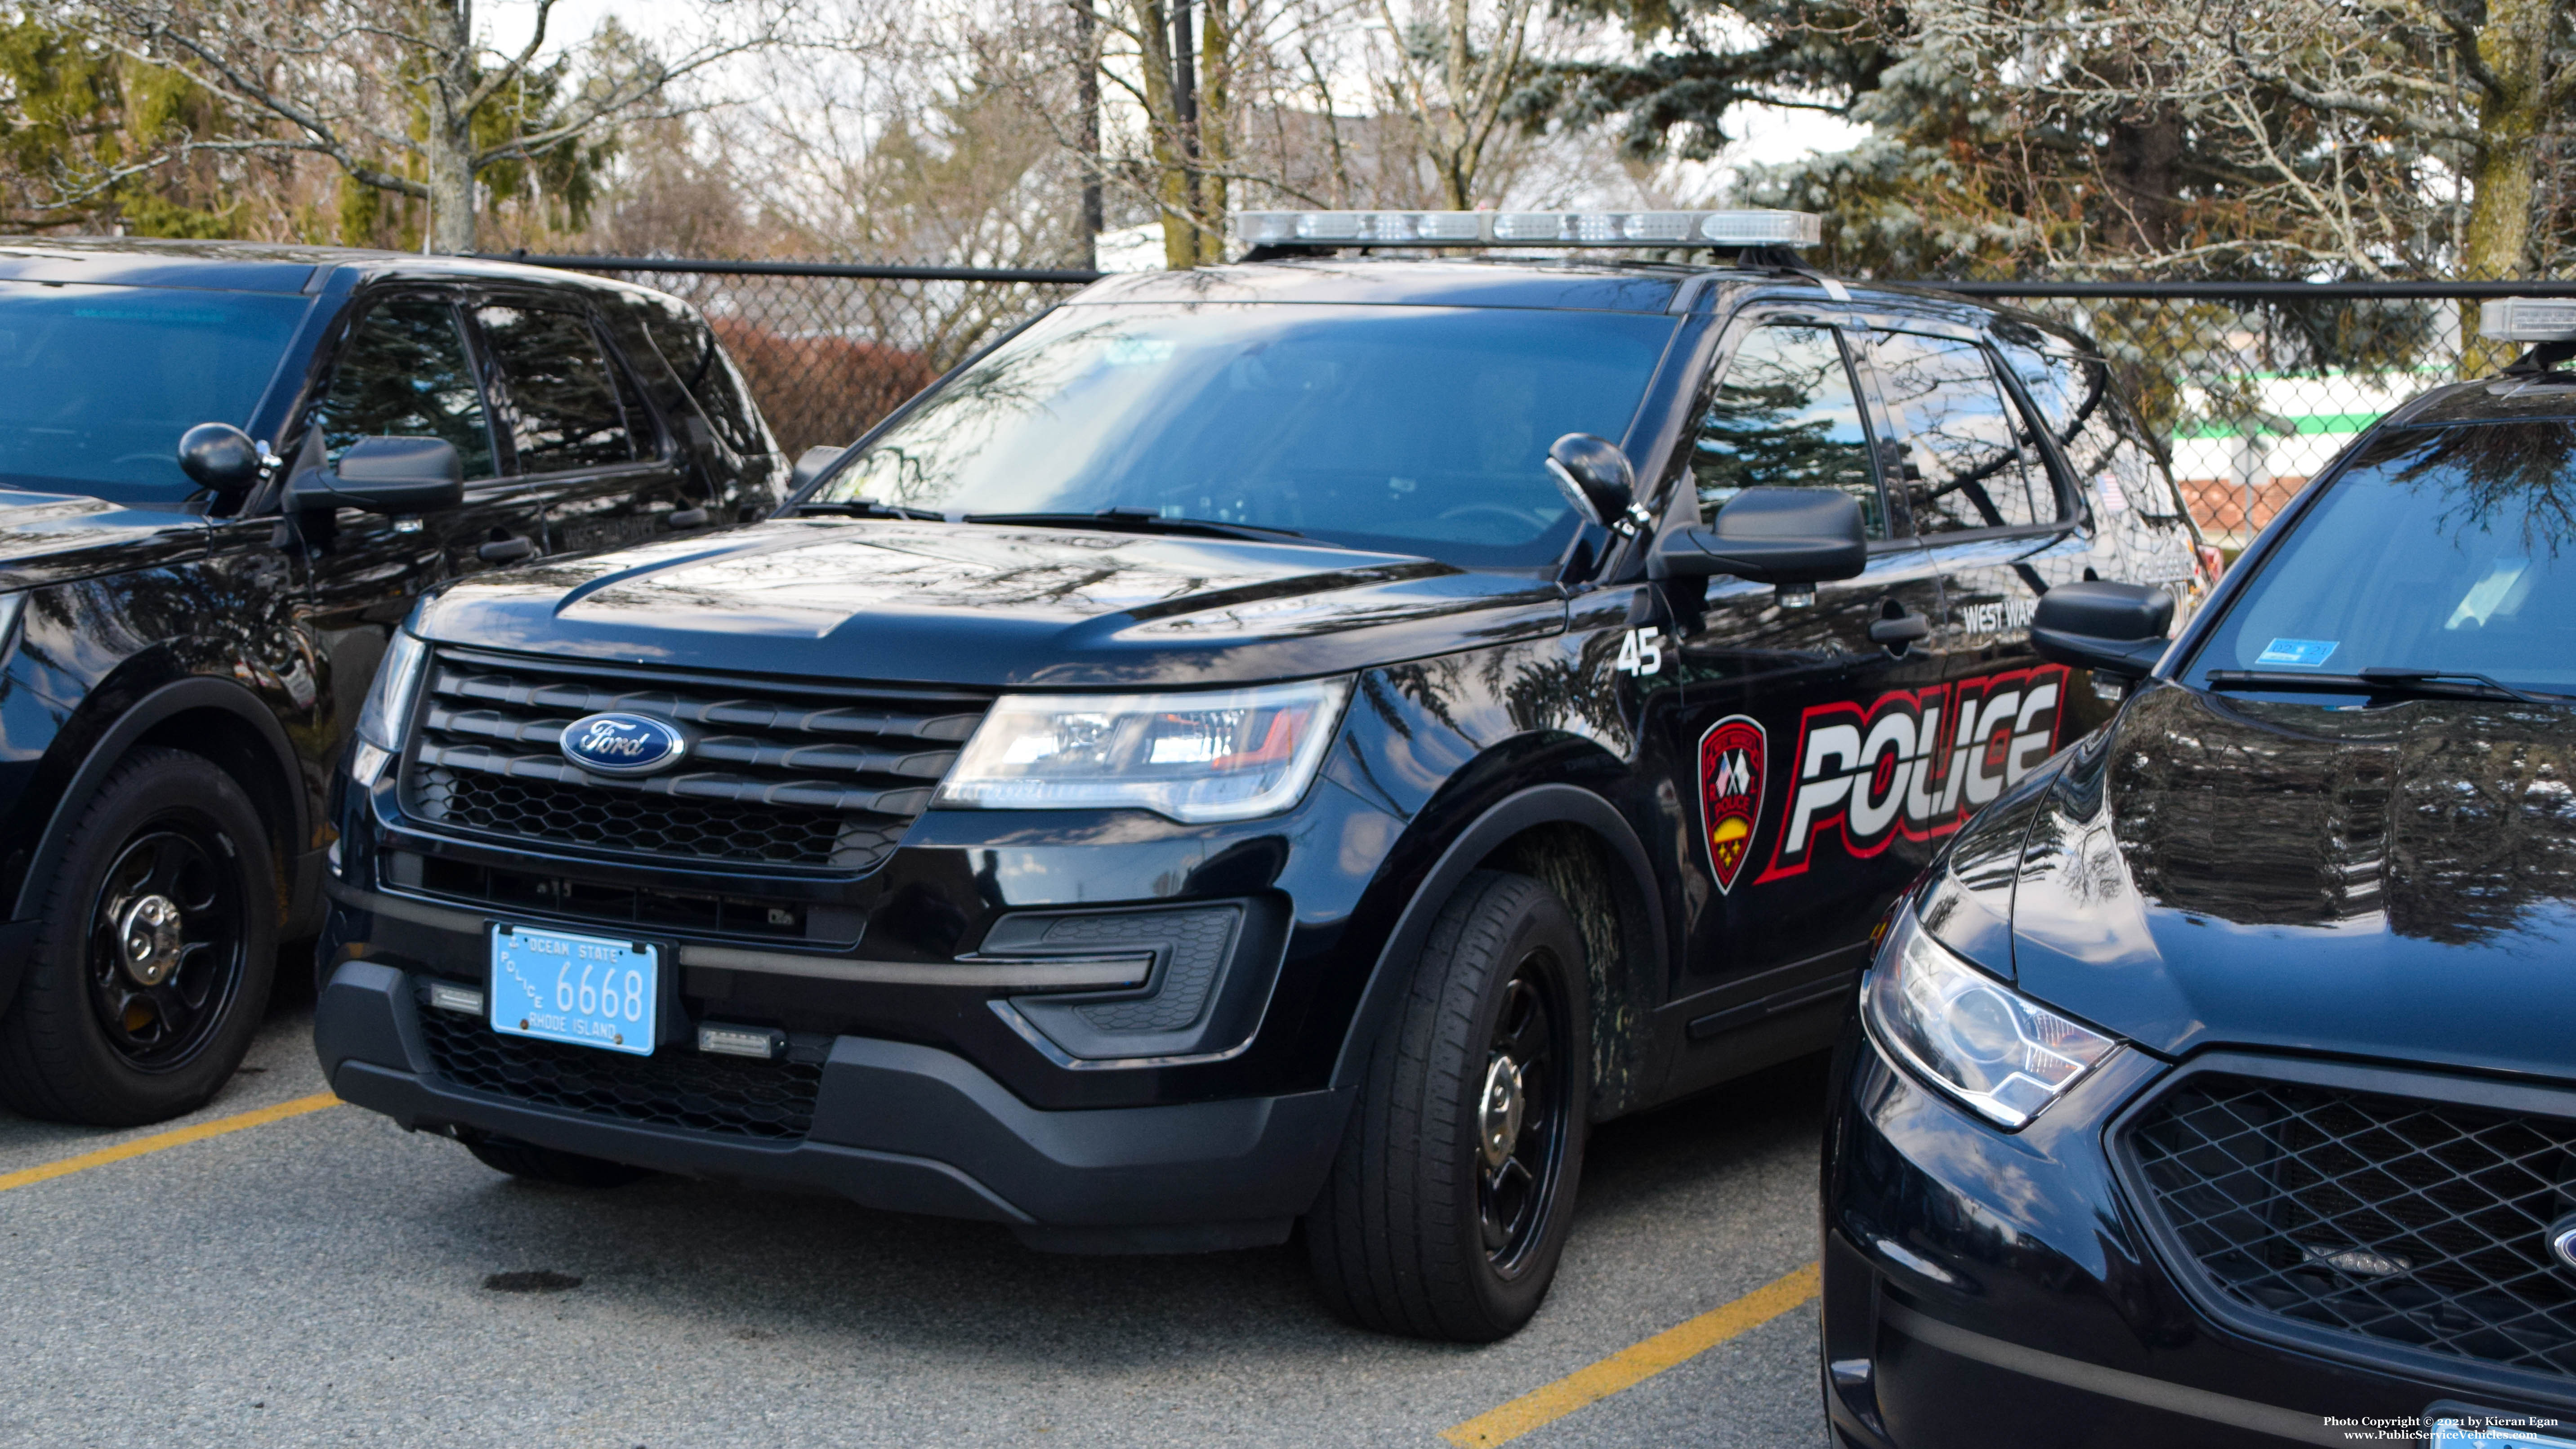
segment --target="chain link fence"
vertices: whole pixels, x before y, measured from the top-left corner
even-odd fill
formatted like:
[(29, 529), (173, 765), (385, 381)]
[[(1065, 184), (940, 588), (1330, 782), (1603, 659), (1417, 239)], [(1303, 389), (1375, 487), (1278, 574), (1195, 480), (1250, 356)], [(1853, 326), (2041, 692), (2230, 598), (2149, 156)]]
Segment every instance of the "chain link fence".
[[(2095, 338), (2167, 447), (2188, 504), (2212, 543), (2241, 548), (2357, 433), (2408, 397), (2438, 383), (2490, 373), (2513, 356), (2476, 338), (2478, 300), (2501, 295), (2576, 296), (2576, 282), (2330, 284), (2061, 282), (1925, 283), (2056, 317)], [(748, 377), (763, 411), (791, 456), (816, 443), (844, 443), (977, 348), (1096, 278), (1094, 272), (779, 263), (514, 254), (507, 259), (619, 277), (685, 297), (701, 308)]]

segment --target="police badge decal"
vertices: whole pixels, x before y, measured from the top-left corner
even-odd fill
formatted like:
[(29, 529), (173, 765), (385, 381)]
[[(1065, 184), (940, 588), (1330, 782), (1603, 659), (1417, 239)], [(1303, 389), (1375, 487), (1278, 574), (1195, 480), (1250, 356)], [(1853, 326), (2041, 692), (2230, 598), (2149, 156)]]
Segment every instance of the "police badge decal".
[(1760, 818), (1767, 737), (1761, 724), (1746, 715), (1733, 715), (1720, 720), (1703, 735), (1699, 748), (1702, 817), (1713, 874), (1721, 892), (1730, 891), (1747, 859)]

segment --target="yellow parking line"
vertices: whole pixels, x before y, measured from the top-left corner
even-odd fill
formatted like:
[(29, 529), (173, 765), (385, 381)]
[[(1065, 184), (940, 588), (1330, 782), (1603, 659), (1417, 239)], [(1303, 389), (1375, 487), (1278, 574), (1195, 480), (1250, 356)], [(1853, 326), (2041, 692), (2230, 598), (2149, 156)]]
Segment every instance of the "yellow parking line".
[(1819, 1294), (1820, 1266), (1812, 1262), (1767, 1285), (1444, 1432), (1442, 1438), (1463, 1449), (1503, 1444), (1662, 1372), (1813, 1300)]
[(60, 1177), (107, 1164), (329, 1108), (340, 1101), (333, 1093), (324, 1092), (267, 1107), (142, 1137), (99, 1150), (0, 1175), (0, 1192)]

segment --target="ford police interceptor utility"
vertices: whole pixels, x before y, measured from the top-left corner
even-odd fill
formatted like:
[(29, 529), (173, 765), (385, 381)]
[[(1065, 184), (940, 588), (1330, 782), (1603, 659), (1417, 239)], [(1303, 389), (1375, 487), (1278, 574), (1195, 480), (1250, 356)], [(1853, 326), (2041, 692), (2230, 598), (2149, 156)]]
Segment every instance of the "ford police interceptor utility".
[[(345, 780), (317, 1044), (335, 1091), (527, 1177), (608, 1184), (647, 1168), (819, 1187), (879, 1207), (997, 1221), (1045, 1249), (1166, 1252), (1305, 1240), (1326, 1300), (1363, 1325), (1460, 1341), (1510, 1334), (1540, 1303), (1569, 1227), (1587, 1127), (1829, 1043), (1880, 914), (1946, 835), (2111, 709), (2117, 692), (2032, 655), (2026, 621), (2049, 586), (2090, 578), (2168, 585), (2189, 606), (2208, 569), (2157, 452), (2089, 342), (2049, 323), (1921, 290), (1841, 285), (1797, 265), (1813, 217), (1719, 214), (1247, 214), (1243, 264), (1103, 280), (972, 360), (840, 454), (808, 459), (808, 482), (772, 522), (738, 533), (461, 581), (418, 610), (377, 682)], [(1714, 266), (1578, 259), (1589, 245), (1725, 248)], [(1557, 249), (1529, 261), (1372, 255), (1403, 246)]]

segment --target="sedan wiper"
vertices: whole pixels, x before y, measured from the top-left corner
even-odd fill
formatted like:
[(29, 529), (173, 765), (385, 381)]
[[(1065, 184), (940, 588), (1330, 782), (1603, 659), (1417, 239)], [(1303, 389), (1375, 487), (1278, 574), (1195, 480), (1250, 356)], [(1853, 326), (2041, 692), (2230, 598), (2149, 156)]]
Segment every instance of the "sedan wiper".
[(967, 514), (961, 517), (968, 523), (1054, 527), (1089, 527), (1147, 533), (1228, 538), (1247, 541), (1302, 540), (1304, 535), (1292, 530), (1206, 520), (1166, 516), (1147, 509), (1128, 507), (1114, 507), (1093, 513), (1050, 512)]
[(2525, 691), (2472, 671), (2424, 670), (2394, 667), (2370, 667), (2355, 673), (2334, 674), (2262, 670), (2212, 670), (2205, 678), (2212, 689), (2263, 689), (2447, 698), (2501, 699), (2525, 703), (2568, 702), (2572, 696)]
[(880, 518), (893, 518), (944, 521), (944, 515), (936, 510), (888, 504), (872, 500), (807, 501), (793, 505), (797, 514), (807, 514)]

